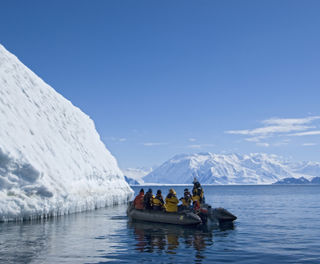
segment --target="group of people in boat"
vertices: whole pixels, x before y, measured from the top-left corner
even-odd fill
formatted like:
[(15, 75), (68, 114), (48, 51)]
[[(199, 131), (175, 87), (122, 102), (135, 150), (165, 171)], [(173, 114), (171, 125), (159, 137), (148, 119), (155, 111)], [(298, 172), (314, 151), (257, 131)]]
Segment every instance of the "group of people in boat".
[[(189, 192), (188, 188), (184, 189), (184, 195), (178, 200), (176, 192), (172, 187), (164, 200), (163, 198), (161, 190), (157, 190), (156, 195), (153, 195), (151, 187), (145, 194), (142, 188), (139, 193), (135, 198), (133, 202), (134, 208), (140, 210), (153, 210), (171, 212), (177, 212), (181, 210), (190, 209), (199, 210), (202, 203), (204, 203), (204, 194), (203, 189), (197, 179), (195, 178), (193, 182), (194, 186), (193, 185), (192, 193)], [(179, 201), (182, 203), (179, 206)]]

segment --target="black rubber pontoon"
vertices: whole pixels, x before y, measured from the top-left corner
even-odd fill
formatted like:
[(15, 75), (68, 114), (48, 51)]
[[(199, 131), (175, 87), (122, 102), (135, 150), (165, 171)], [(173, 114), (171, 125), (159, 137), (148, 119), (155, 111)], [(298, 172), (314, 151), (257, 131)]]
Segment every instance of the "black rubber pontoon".
[(186, 225), (196, 225), (202, 223), (202, 221), (200, 217), (194, 213), (189, 211), (187, 212), (171, 213), (159, 211), (151, 210), (138, 210), (133, 207), (132, 203), (129, 203), (127, 211), (127, 214), (131, 219), (152, 222), (165, 223), (169, 224)]
[(218, 221), (220, 225), (221, 224), (231, 222), (232, 222), (238, 218), (231, 213), (225, 209), (223, 208), (211, 208), (211, 211), (209, 208), (208, 213), (208, 218), (212, 221)]
[(213, 222), (216, 222), (220, 224), (231, 223), (238, 218), (224, 208), (211, 208), (211, 206), (207, 204), (202, 204), (201, 207), (200, 212), (197, 214), (190, 210), (190, 211), (186, 210), (181, 212), (175, 213), (169, 213), (161, 211), (149, 210), (138, 210), (134, 208), (132, 202), (130, 202), (127, 210), (127, 214), (131, 219), (144, 221), (182, 225), (195, 225), (203, 223), (206, 223), (208, 219)]

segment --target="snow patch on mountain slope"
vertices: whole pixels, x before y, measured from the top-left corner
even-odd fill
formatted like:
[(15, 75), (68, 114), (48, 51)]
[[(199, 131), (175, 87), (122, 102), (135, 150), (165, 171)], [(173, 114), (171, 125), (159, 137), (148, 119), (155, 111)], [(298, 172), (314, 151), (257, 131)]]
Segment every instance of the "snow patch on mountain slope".
[(79, 109), (44, 82), (25, 66), (13, 55), (0, 44), (0, 187), (0, 221), (67, 214), (127, 201), (132, 194), (132, 190), (125, 181), (115, 159), (105, 147), (96, 131), (93, 121)]
[(319, 163), (291, 163), (278, 156), (259, 153), (255, 153), (246, 155), (232, 154), (227, 155), (208, 153), (200, 153), (196, 154), (185, 154), (177, 155), (164, 163), (142, 179), (147, 183), (156, 183), (183, 184), (192, 183), (194, 177), (196, 177), (204, 184), (271, 184), (283, 178), (292, 177), (304, 177), (309, 179), (313, 176), (320, 175), (320, 168)]

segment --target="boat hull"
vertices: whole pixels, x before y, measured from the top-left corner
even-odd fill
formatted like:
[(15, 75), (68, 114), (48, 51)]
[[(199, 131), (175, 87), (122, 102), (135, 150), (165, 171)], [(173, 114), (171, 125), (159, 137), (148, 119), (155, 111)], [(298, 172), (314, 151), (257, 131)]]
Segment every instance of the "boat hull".
[(207, 204), (203, 204), (199, 213), (197, 215), (192, 211), (184, 211), (176, 213), (170, 213), (162, 211), (150, 210), (139, 210), (134, 208), (134, 207), (131, 201), (128, 206), (127, 213), (128, 217), (133, 220), (137, 220), (151, 222), (163, 223), (181, 225), (194, 225), (206, 223), (208, 219), (213, 222), (216, 222), (220, 224), (231, 223), (238, 218), (224, 208), (211, 208), (211, 206)]
[(163, 223), (181, 225), (194, 225), (201, 224), (202, 222), (201, 218), (197, 215), (191, 212), (171, 213), (159, 211), (151, 210), (140, 210), (134, 209), (132, 205), (129, 205), (127, 212), (127, 214), (131, 219), (136, 220), (151, 222)]

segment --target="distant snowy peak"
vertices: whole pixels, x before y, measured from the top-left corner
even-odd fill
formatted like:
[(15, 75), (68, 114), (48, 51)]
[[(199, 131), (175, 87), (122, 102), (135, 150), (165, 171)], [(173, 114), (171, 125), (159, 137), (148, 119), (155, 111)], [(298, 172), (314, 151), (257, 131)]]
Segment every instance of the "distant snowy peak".
[(306, 162), (299, 162), (291, 164), (290, 165), (291, 168), (297, 173), (303, 175), (319, 176), (320, 176), (320, 163), (318, 162), (313, 162), (310, 161)]
[(122, 170), (123, 173), (127, 182), (131, 185), (140, 185), (144, 183), (143, 178), (146, 175), (152, 172), (153, 169), (151, 168), (128, 168)]
[(24, 65), (0, 44), (0, 202), (0, 220), (7, 220), (63, 214), (95, 208), (115, 203), (125, 202), (132, 193), (119, 168), (116, 160), (106, 148), (100, 138), (91, 119), (78, 108), (48, 85)]
[(291, 185), (300, 184), (298, 185), (304, 184), (302, 185), (311, 184), (320, 184), (320, 177), (315, 177), (311, 180), (309, 180), (303, 177), (298, 178), (294, 178), (290, 177), (292, 178), (285, 178), (278, 181), (273, 184), (280, 185)]
[(319, 163), (312, 163), (312, 174), (310, 174), (311, 167), (304, 163), (291, 163), (278, 156), (261, 153), (254, 153), (246, 155), (232, 154), (215, 154), (207, 152), (208, 153), (186, 154), (181, 154), (175, 156), (147, 175), (142, 179), (147, 183), (163, 183), (176, 184), (191, 183), (196, 176), (202, 183), (209, 184), (271, 184), (282, 178), (289, 177), (297, 177), (300, 173), (305, 177), (311, 177), (314, 173), (320, 175)]
[(273, 184), (279, 185), (298, 184), (310, 184), (310, 181), (303, 177), (297, 178), (289, 177), (291, 178), (286, 178), (279, 180)]

